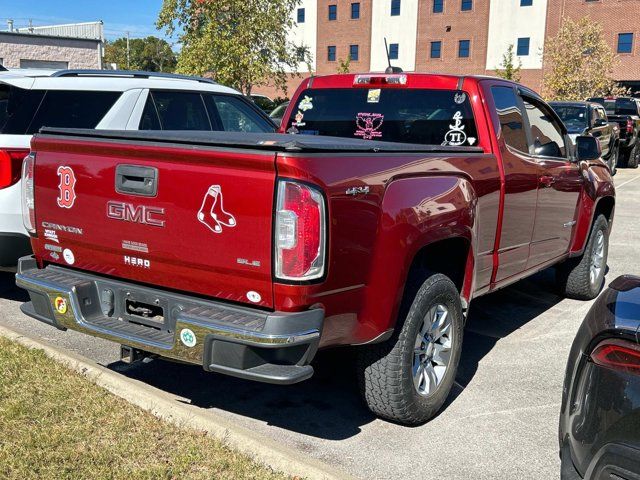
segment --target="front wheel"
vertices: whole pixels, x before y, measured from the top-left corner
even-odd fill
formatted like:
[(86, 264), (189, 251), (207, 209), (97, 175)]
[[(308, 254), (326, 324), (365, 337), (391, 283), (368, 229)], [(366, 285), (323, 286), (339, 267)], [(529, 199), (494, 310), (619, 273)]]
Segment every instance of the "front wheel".
[(588, 242), (584, 252), (581, 257), (570, 259), (557, 267), (556, 278), (560, 293), (569, 298), (588, 300), (595, 298), (601, 290), (604, 280), (608, 254), (609, 232), (608, 220), (603, 215), (599, 215), (593, 223)]
[(640, 149), (638, 147), (638, 140), (632, 149), (627, 152), (628, 158), (627, 156), (626, 166), (629, 168), (634, 169), (638, 168), (639, 162)]
[(611, 152), (610, 154), (607, 162), (609, 166), (611, 174), (611, 176), (614, 176), (617, 172), (617, 168), (619, 153), (619, 147), (617, 143), (613, 143), (615, 144), (611, 147)]
[(361, 391), (370, 410), (378, 416), (407, 425), (415, 425), (423, 423), (435, 416), (444, 403), (453, 385), (461, 353), (464, 322), (459, 294), (451, 279), (441, 274), (436, 274), (429, 277), (422, 285), (415, 296), (408, 313), (392, 338), (383, 343), (362, 348), (359, 352), (359, 376)]

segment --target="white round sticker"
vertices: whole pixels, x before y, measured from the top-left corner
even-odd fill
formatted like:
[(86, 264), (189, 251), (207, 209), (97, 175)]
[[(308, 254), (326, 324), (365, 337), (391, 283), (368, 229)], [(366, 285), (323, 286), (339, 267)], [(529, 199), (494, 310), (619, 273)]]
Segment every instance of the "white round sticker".
[(254, 303), (257, 303), (261, 301), (261, 296), (258, 292), (252, 291), (248, 291), (246, 297), (247, 295), (248, 300)]
[(181, 330), (180, 335), (181, 342), (186, 346), (191, 348), (195, 346), (197, 342), (196, 341), (196, 336), (192, 330), (187, 328)]
[(73, 253), (70, 249), (64, 249), (63, 253), (63, 257), (67, 264), (72, 265), (75, 263), (75, 257)]

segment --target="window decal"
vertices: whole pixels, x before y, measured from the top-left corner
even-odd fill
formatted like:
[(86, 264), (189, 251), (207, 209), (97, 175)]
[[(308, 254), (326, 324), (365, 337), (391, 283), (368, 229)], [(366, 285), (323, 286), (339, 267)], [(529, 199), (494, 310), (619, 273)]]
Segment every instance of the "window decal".
[(384, 119), (384, 115), (377, 113), (358, 113), (356, 120), (357, 130), (353, 135), (361, 137), (366, 140), (369, 140), (382, 137), (382, 132), (379, 131), (382, 126)]

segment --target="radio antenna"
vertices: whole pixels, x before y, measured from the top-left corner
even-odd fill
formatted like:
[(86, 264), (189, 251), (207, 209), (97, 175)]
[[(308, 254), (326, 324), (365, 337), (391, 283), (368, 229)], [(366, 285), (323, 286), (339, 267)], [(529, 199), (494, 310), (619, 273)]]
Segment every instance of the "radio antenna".
[(387, 40), (385, 36), (384, 38), (385, 50), (388, 62), (388, 66), (386, 70), (385, 71), (386, 74), (394, 74), (401, 73), (404, 71), (399, 67), (394, 67), (391, 65), (391, 61)]

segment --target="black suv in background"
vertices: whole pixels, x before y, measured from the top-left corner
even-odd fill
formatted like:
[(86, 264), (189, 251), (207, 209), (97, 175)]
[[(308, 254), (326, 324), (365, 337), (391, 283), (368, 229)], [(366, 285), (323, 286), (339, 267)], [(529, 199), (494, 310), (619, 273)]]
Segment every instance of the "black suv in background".
[(597, 103), (591, 102), (576, 102), (551, 102), (549, 103), (561, 119), (567, 128), (570, 137), (575, 144), (576, 138), (581, 135), (593, 136), (599, 140), (602, 151), (602, 157), (608, 164), (612, 173), (615, 173), (619, 152), (619, 135), (620, 129), (617, 123), (610, 122), (603, 106)]

